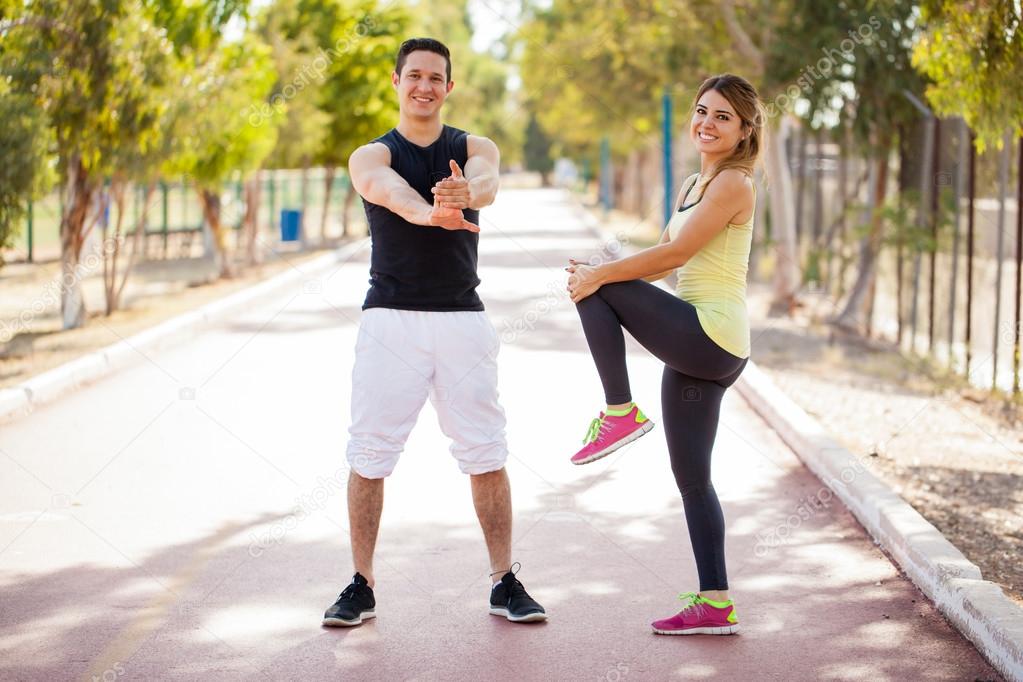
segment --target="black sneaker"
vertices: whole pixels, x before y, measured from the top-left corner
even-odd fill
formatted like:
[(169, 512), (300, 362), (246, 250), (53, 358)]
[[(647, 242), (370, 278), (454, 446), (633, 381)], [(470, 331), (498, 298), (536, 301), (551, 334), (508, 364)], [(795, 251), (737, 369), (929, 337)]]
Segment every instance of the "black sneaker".
[(366, 619), (375, 618), (375, 600), (372, 588), (368, 586), (367, 580), (360, 574), (356, 572), (351, 583), (343, 590), (333, 605), (326, 610), (322, 624), (326, 626), (337, 627), (347, 627), (359, 625)]
[(509, 570), (491, 590), (490, 603), (490, 614), (502, 616), (513, 622), (528, 622), (545, 621), (547, 617), (544, 608), (529, 596), (521, 582), (516, 578), (513, 570)]

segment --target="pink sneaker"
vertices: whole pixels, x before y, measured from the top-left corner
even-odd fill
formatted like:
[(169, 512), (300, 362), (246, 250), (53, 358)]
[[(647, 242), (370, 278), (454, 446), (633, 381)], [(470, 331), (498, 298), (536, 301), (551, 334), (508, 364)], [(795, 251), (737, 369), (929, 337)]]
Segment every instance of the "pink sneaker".
[(570, 458), (572, 463), (578, 465), (590, 463), (608, 455), (653, 429), (654, 423), (645, 417), (635, 404), (626, 414), (606, 414), (602, 411), (599, 417), (592, 421), (584, 442), (585, 446)]
[(728, 635), (738, 632), (739, 626), (733, 601), (717, 602), (706, 599), (695, 593), (684, 593), (679, 598), (690, 603), (675, 616), (652, 622), (653, 633), (665, 635), (690, 635), (695, 634)]

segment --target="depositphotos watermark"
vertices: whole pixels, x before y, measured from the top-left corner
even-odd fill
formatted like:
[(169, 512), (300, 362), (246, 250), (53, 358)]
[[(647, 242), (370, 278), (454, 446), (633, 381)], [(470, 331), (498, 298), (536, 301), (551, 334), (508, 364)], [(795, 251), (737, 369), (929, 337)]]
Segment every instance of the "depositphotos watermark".
[(848, 37), (839, 42), (838, 47), (825, 47), (821, 49), (823, 56), (814, 63), (803, 67), (795, 81), (765, 106), (767, 115), (772, 118), (790, 109), (793, 102), (803, 94), (810, 91), (814, 82), (827, 78), (839, 65), (850, 61), (850, 56), (856, 48), (870, 38), (881, 26), (881, 21), (872, 15), (867, 21), (856, 28), (848, 31)]
[(312, 83), (318, 83), (324, 80), (328, 70), (335, 61), (348, 52), (375, 28), (376, 22), (373, 16), (366, 16), (344, 35), (335, 42), (334, 46), (328, 49), (320, 47), (314, 57), (303, 65), (292, 79), (282, 87), (280, 92), (273, 95), (268, 102), (251, 105), (248, 120), (251, 126), (258, 127), (266, 122), (276, 113), (281, 113), (287, 103)]
[[(324, 509), (332, 496), (345, 487), (351, 469), (348, 465), (338, 468), (330, 478), (317, 477), (317, 484), (311, 491), (296, 498), (294, 510), (285, 517), (275, 522), (262, 534), (252, 536), (248, 548), (249, 555), (254, 558), (259, 558), (268, 547), (281, 543), (289, 532), (293, 530), (314, 512)], [(363, 467), (369, 464), (370, 458), (363, 453), (355, 457), (355, 467)]]
[(628, 665), (622, 661), (613, 666), (609, 666), (602, 676), (596, 678), (601, 682), (620, 682), (627, 677), (630, 669)]
[(125, 674), (125, 669), (123, 665), (120, 661), (117, 661), (109, 668), (105, 670), (99, 675), (92, 675), (91, 680), (94, 682), (112, 682)]
[[(538, 321), (561, 306), (569, 297), (564, 281), (559, 280), (547, 282), (545, 294), (539, 299), (524, 313), (515, 318), (504, 320), (500, 336), (502, 343), (513, 343), (523, 335), (534, 330)], [(595, 267), (616, 259), (624, 247), (630, 243), (630, 238), (622, 232), (617, 232), (613, 237), (603, 244), (598, 253), (594, 254), (586, 261), (587, 265)]]
[(1023, 320), (1015, 323), (1008, 321), (1004, 321), (999, 325), (1000, 331), (1000, 337), (1002, 341), (1007, 344), (1014, 343), (1017, 338), (1023, 338)]
[(60, 305), (63, 295), (99, 269), (106, 258), (124, 245), (124, 236), (120, 235), (102, 240), (101, 248), (84, 255), (71, 271), (63, 271), (58, 279), (50, 281), (44, 288), (42, 294), (37, 297), (12, 320), (0, 320), (0, 343), (6, 343), (20, 333), (26, 332), (37, 317)]
[(844, 489), (861, 474), (868, 472), (861, 459), (855, 459), (852, 463), (842, 469), (837, 478), (831, 477), (824, 480), (825, 485), (821, 487), (812, 495), (800, 499), (793, 513), (766, 534), (757, 533), (753, 552), (759, 558), (766, 556), (770, 550), (787, 542), (796, 529), (819, 513), (830, 508), (837, 489)]

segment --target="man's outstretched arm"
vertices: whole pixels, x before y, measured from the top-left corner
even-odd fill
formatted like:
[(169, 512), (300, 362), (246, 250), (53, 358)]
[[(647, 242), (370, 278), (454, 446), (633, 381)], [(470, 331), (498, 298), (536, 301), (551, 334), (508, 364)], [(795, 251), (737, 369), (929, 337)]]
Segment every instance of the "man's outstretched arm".
[(396, 172), (390, 166), (390, 150), (382, 143), (371, 143), (358, 148), (350, 157), (348, 166), (353, 187), (366, 201), (386, 208), (411, 223), (426, 226), (437, 226), (449, 229), (465, 229), (478, 232), (479, 227), (463, 219), (461, 212), (438, 206), (432, 206)]
[(450, 177), (438, 183), (433, 189), (436, 199), (448, 208), (469, 209), (480, 209), (493, 203), (499, 186), (499, 171), (500, 155), (496, 144), (488, 138), (469, 135), (467, 141), (468, 158), (463, 172), (453, 159), (450, 164), (453, 173)]

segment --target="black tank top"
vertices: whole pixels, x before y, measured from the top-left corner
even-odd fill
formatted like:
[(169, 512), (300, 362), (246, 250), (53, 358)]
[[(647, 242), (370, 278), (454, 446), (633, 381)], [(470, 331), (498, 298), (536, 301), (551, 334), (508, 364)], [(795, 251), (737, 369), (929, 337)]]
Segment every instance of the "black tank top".
[[(484, 307), (475, 290), (480, 281), (477, 275), (478, 253), (478, 234), (463, 230), (452, 231), (439, 227), (415, 225), (386, 208), (363, 200), (372, 242), (369, 289), (362, 309), (377, 307), (425, 311), (483, 311)], [(411, 142), (394, 129), (373, 141), (385, 144), (390, 150), (392, 168), (429, 203), (433, 203), (432, 186), (451, 174), (449, 160), (454, 159), (464, 170), (467, 159), (467, 132), (445, 125), (439, 138), (429, 146), (422, 147)], [(466, 220), (479, 224), (479, 210), (463, 211)]]

